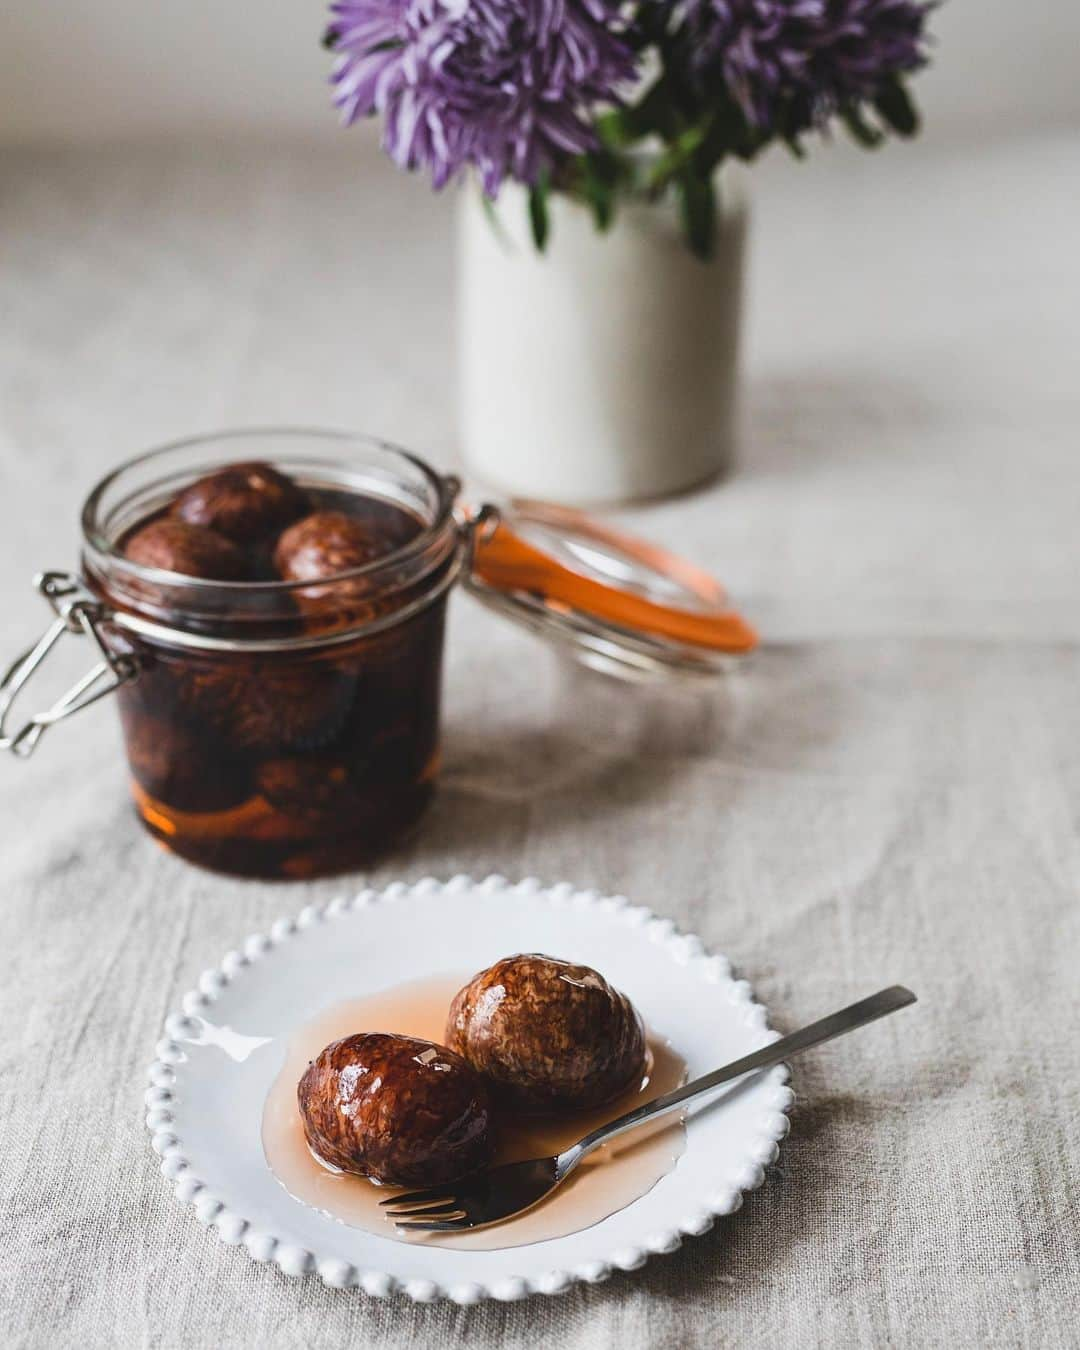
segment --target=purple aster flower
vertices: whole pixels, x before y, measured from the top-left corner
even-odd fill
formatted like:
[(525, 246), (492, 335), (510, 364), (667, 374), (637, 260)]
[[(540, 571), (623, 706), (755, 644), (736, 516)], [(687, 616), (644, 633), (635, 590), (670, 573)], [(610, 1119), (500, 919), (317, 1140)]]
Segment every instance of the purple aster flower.
[(616, 102), (618, 89), (636, 76), (636, 61), (625, 39), (621, 0), (336, 0), (327, 38), (338, 57), (333, 74), (336, 101), (347, 124), (376, 112), (385, 118), (384, 148), (402, 168), (427, 168), (437, 189), (468, 163), (478, 167), (486, 193), (493, 196), (506, 175), (533, 185), (545, 170), (596, 145), (588, 114), (598, 104)]
[(931, 5), (920, 0), (685, 0), (678, 10), (682, 17), (680, 46), (692, 77), (703, 92), (717, 79), (722, 81), (750, 124), (761, 131), (776, 131), (783, 116), (785, 130), (792, 132), (818, 125), (843, 105), (875, 98), (891, 78), (926, 64), (924, 25)]

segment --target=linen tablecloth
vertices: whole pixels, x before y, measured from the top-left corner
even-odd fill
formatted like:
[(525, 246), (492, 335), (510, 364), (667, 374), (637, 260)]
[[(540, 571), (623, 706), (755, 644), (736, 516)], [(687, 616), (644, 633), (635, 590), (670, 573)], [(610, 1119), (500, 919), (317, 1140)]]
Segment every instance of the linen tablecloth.
[[(763, 650), (733, 675), (697, 692), (632, 689), (571, 669), (536, 639), (457, 597), (450, 622), (443, 791), (416, 840), (366, 875), (302, 885), (247, 884), (194, 870), (152, 847), (129, 815), (114, 711), (104, 707), (52, 732), (31, 763), (0, 762), (0, 1338), (7, 1347), (439, 1346), (1067, 1346), (1077, 1342), (1080, 1073), (1077, 1004), (1080, 951), (1080, 573), (1078, 144), (1066, 136), (979, 149), (892, 148), (887, 162), (826, 153), (811, 167), (770, 161), (757, 178), (741, 467), (728, 483), (621, 518), (722, 575), (766, 636)], [(292, 1280), (219, 1243), (172, 1200), (142, 1129), (144, 1074), (164, 1017), (208, 964), (277, 917), (361, 885), (462, 871), (571, 880), (648, 903), (729, 956), (785, 1030), (896, 980), (919, 992), (917, 1008), (797, 1062), (791, 1134), (763, 1187), (705, 1237), (605, 1284), (517, 1304), (415, 1306)], [(73, 563), (82, 495), (105, 468), (164, 439), (226, 425), (283, 422), (359, 427), (399, 440), (447, 467), (455, 463), (449, 208), (351, 142), (338, 151), (158, 147), (0, 155), (0, 580), (5, 648), (28, 641), (47, 617), (29, 582), (35, 569)]]

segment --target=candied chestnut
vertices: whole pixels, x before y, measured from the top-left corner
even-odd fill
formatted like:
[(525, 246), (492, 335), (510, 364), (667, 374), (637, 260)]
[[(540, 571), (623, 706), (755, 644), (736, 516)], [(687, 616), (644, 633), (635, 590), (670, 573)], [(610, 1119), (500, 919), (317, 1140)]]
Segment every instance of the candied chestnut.
[(262, 796), (280, 811), (300, 822), (324, 827), (336, 825), (340, 829), (368, 814), (369, 804), (353, 785), (346, 764), (330, 755), (318, 754), (303, 756), (285, 756), (262, 761), (256, 768), (256, 786)]
[(245, 763), (223, 757), (215, 745), (207, 743), (190, 730), (174, 722), (162, 720), (127, 701), (121, 701), (121, 716), (129, 764), (133, 776), (142, 788), (159, 803), (187, 813), (210, 813), (224, 810), (243, 802), (251, 791), (250, 773)]
[[(290, 582), (321, 582), (371, 563), (393, 551), (414, 536), (419, 527), (404, 511), (390, 510), (349, 513), (338, 510), (323, 510), (309, 515), (293, 524), (280, 536), (274, 551), (274, 565), (279, 576)], [(368, 577), (360, 576), (331, 586), (310, 585), (297, 592), (296, 599), (302, 609), (314, 614), (324, 608), (328, 598), (332, 596), (337, 617), (350, 622), (365, 621), (376, 616), (379, 609), (378, 598)]]
[(291, 478), (265, 463), (251, 462), (232, 465), (199, 479), (188, 487), (173, 503), (172, 514), (177, 520), (209, 528), (241, 545), (252, 545), (278, 532), (311, 509), (308, 497)]
[(128, 540), (124, 548), (125, 556), (135, 563), (185, 575), (210, 580), (235, 581), (248, 579), (249, 573), (248, 563), (243, 553), (233, 542), (205, 527), (174, 519), (157, 519), (139, 529)]
[(221, 738), (222, 743), (238, 751), (254, 753), (318, 748), (331, 740), (345, 723), (356, 686), (355, 676), (330, 664), (300, 663), (288, 665), (276, 660), (249, 659), (195, 666), (176, 677), (177, 701), (185, 714)]
[(493, 1149), (488, 1089), (481, 1077), (455, 1053), (430, 1041), (385, 1032), (350, 1035), (327, 1046), (306, 1070), (298, 1085), (298, 1102), (306, 1139), (313, 1152), (328, 1165), (387, 1184), (418, 1186), (441, 1184), (472, 1172), (489, 1163)]
[(448, 1045), (524, 1109), (539, 1111), (588, 1108), (605, 1103), (630, 1085), (644, 1071), (646, 1052), (643, 1025), (631, 1002), (591, 968), (540, 954), (524, 954), (505, 958), (477, 975), (455, 996), (449, 1012), (446, 1035)]

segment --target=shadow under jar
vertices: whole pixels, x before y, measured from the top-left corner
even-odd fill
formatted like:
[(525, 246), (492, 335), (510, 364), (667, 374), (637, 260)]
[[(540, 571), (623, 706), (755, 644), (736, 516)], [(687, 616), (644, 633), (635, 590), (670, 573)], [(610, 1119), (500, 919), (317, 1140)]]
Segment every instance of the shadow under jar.
[[(105, 479), (90, 495), (83, 513), (83, 579), (112, 616), (101, 628), (110, 651), (134, 658), (138, 674), (117, 689), (136, 811), (146, 828), (175, 854), (213, 869), (252, 876), (306, 877), (355, 867), (402, 835), (418, 819), (432, 794), (439, 764), (439, 715), (446, 598), (461, 563), (461, 538), (453, 513), (457, 480), (441, 477), (408, 453), (362, 437), (274, 430), (238, 433), (176, 444), (130, 462)], [(225, 581), (178, 574), (125, 556), (133, 536), (174, 509), (179, 494), (209, 473), (250, 462), (273, 466), (302, 490), (306, 512), (331, 512), (361, 526), (371, 545), (361, 566), (284, 580), (271, 562), (281, 529), (249, 553), (250, 579)]]

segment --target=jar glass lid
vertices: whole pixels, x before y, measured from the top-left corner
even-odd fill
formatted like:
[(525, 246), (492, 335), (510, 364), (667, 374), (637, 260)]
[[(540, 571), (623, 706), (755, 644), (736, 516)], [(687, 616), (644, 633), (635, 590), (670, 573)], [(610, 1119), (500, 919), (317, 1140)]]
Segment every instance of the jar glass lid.
[(624, 533), (571, 508), (528, 500), (516, 500), (502, 508), (485, 507), (473, 516), (471, 565), (466, 570), (466, 585), (482, 602), (545, 636), (568, 645), (582, 663), (630, 678), (653, 678), (672, 674), (713, 675), (757, 646), (757, 634), (731, 604), (721, 584), (693, 564), (657, 546)]

